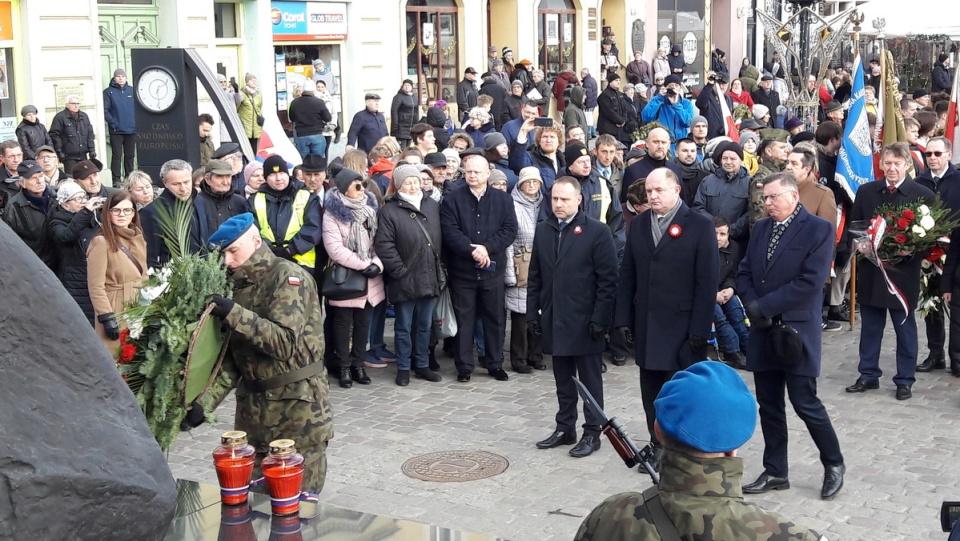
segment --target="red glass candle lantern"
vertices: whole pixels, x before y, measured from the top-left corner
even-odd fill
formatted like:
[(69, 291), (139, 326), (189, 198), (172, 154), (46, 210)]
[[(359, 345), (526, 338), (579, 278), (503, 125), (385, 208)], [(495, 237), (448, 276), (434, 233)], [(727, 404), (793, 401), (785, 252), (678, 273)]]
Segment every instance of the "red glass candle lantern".
[(221, 445), (214, 450), (213, 458), (221, 490), (221, 502), (226, 505), (239, 505), (247, 502), (250, 482), (254, 465), (255, 449), (247, 443), (246, 433), (242, 431), (229, 431), (223, 433), (221, 437)]
[(287, 439), (271, 441), (269, 455), (262, 461), (261, 466), (271, 498), (273, 514), (280, 516), (292, 515), (299, 513), (299, 500), (304, 470), (304, 457), (295, 450), (295, 441)]

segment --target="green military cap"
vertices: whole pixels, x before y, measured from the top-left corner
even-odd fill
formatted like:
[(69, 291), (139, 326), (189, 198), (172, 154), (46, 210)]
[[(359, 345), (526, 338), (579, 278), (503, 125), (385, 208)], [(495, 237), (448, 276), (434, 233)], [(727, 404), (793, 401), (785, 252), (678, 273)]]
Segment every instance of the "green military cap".
[(771, 140), (785, 143), (788, 142), (790, 134), (785, 130), (773, 128), (765, 128), (758, 131), (762, 142), (763, 141)]

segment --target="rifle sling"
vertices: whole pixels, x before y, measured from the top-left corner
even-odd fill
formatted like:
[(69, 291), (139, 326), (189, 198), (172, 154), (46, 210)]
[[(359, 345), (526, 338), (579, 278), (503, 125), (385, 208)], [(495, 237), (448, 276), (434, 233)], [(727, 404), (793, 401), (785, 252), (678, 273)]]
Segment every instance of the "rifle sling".
[(682, 541), (682, 540), (672, 521), (667, 516), (659, 497), (658, 487), (654, 485), (645, 490), (643, 493), (644, 502), (655, 527), (660, 537), (664, 541)]

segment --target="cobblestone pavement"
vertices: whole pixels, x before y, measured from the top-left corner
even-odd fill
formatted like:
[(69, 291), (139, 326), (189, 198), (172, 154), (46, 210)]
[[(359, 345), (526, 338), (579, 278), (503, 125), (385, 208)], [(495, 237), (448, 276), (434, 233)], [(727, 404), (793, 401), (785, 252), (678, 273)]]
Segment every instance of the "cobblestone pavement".
[[(330, 472), (321, 499), (341, 507), (494, 535), (515, 541), (570, 540), (588, 511), (610, 494), (648, 487), (649, 477), (626, 469), (607, 441), (596, 454), (580, 460), (567, 456), (568, 447), (539, 451), (532, 444), (552, 432), (557, 399), (551, 371), (527, 375), (510, 372), (509, 382), (497, 382), (480, 369), (469, 384), (457, 383), (452, 360), (441, 353), (443, 382), (432, 384), (414, 378), (406, 389), (394, 385), (395, 368), (369, 369), (374, 384), (345, 390), (330, 384), (337, 433), (328, 450)], [(858, 329), (849, 332), (825, 333), (823, 367), (819, 389), (839, 436), (847, 467), (844, 489), (832, 502), (818, 499), (823, 471), (811, 439), (789, 406), (791, 489), (747, 498), (767, 509), (776, 510), (836, 540), (886, 540), (947, 539), (939, 530), (939, 506), (943, 499), (960, 499), (960, 470), (954, 457), (960, 443), (958, 419), (960, 380), (943, 371), (918, 375), (912, 400), (898, 402), (893, 397), (894, 338), (888, 324), (881, 359), (881, 390), (855, 395), (843, 392), (856, 378)], [(511, 465), (501, 476), (464, 483), (430, 483), (406, 477), (401, 471), (402, 462), (421, 454), (447, 450), (484, 450), (507, 457)], [(182, 434), (168, 458), (174, 476), (217, 483), (210, 457), (221, 432), (232, 428), (234, 402), (232, 396), (217, 410), (218, 422)], [(605, 375), (606, 411), (622, 419), (642, 446), (646, 439), (637, 368), (631, 364), (611, 368)], [(748, 483), (761, 473), (762, 436), (758, 425), (756, 434), (741, 451)], [(392, 320), (388, 320), (388, 343), (392, 344)], [(921, 324), (921, 359), (926, 355)], [(752, 376), (742, 373), (752, 389)]]

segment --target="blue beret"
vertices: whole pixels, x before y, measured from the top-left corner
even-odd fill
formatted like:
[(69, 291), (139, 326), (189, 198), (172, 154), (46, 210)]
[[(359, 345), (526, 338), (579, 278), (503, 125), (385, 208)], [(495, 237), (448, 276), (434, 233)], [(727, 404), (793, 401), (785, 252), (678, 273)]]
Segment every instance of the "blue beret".
[(704, 452), (719, 453), (729, 452), (740, 447), (750, 439), (755, 431), (757, 415), (756, 401), (739, 374), (733, 369), (719, 362), (703, 360), (676, 374), (664, 385), (654, 403), (657, 421), (664, 432), (676, 440)]
[(219, 228), (209, 239), (207, 243), (212, 249), (221, 250), (226, 248), (234, 242), (249, 229), (254, 223), (254, 216), (250, 213), (245, 213), (232, 217), (222, 224)]

